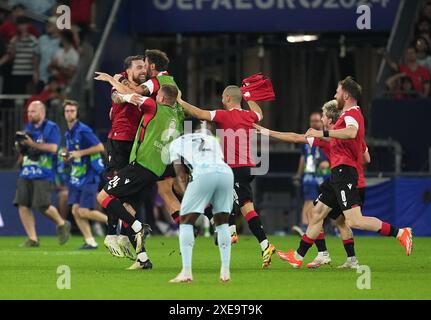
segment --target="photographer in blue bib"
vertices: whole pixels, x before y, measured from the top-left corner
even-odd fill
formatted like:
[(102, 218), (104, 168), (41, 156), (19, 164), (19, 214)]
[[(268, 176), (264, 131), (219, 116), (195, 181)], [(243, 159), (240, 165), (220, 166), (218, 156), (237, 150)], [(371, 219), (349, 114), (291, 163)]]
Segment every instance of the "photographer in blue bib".
[(100, 153), (104, 151), (104, 147), (91, 128), (79, 121), (78, 111), (80, 106), (77, 101), (67, 100), (63, 102), (64, 114), (67, 124), (67, 129), (65, 134), (66, 148), (67, 151), (62, 154), (64, 160), (70, 167), (70, 174), (68, 182), (68, 205), (72, 207), (72, 212), (76, 223), (84, 237), (85, 244), (79, 249), (97, 249), (98, 246), (92, 234), (91, 227), (89, 221), (96, 221), (106, 225), (108, 220), (106, 215), (94, 209), (96, 205), (96, 198), (100, 181), (100, 176), (104, 170), (103, 160)]
[(29, 123), (24, 130), (16, 133), (15, 143), (16, 147), (22, 156), (22, 167), (17, 184), (17, 188), (14, 200), (14, 205), (18, 207), (20, 218), (29, 239), (22, 245), (26, 247), (39, 247), (39, 242), (35, 226), (35, 219), (32, 210), (38, 211), (52, 220), (57, 226), (57, 234), (60, 245), (66, 244), (70, 236), (70, 223), (62, 218), (57, 210), (51, 203), (51, 195), (56, 172), (56, 158), (61, 139), (60, 129), (57, 124), (46, 119), (46, 107), (41, 101), (34, 101), (29, 106), (27, 111)]
[[(307, 228), (309, 214), (313, 206), (313, 201), (316, 200), (319, 194), (319, 185), (322, 184), (325, 179), (329, 177), (330, 174), (328, 157), (323, 150), (318, 147), (306, 144), (302, 148), (302, 154), (299, 162), (297, 174), (294, 178), (295, 183), (299, 183), (302, 182), (302, 188), (303, 192), (304, 204), (302, 210), (301, 223), (300, 227), (296, 225), (292, 227), (292, 230), (302, 236)], [(324, 127), (321, 118), (321, 114), (318, 112), (313, 112), (310, 116), (310, 127), (320, 131)]]

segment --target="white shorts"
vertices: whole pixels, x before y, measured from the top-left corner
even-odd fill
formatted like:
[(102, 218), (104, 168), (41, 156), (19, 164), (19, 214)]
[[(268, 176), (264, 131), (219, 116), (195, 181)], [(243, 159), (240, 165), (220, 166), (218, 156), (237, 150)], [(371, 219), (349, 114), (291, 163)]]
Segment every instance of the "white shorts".
[(225, 173), (216, 172), (218, 173), (209, 173), (204, 175), (200, 175), (194, 178), (188, 185), (182, 201), (180, 215), (182, 216), (193, 213), (203, 214), (208, 205), (212, 204), (212, 210), (214, 214), (223, 213), (229, 213), (232, 211), (233, 203), (234, 177), (232, 173), (233, 172)]

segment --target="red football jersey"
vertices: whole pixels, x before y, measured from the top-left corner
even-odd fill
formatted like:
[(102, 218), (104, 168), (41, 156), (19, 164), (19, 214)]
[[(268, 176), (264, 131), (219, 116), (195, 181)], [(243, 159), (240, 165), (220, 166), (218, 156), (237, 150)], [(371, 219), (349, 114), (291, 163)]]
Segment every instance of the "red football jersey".
[(312, 144), (313, 146), (321, 148), (325, 154), (328, 159), (330, 159), (330, 142), (324, 140), (316, 139), (312, 138), (313, 143)]
[(252, 148), (250, 142), (250, 133), (253, 128), (253, 125), (261, 120), (258, 113), (241, 109), (233, 109), (229, 110), (219, 110), (211, 112), (212, 121), (216, 123), (223, 132), (220, 136), (224, 153), (224, 160), (231, 168), (246, 167), (256, 167), (255, 163), (252, 157)]
[(159, 82), (157, 78), (157, 76), (167, 75), (165, 76), (167, 76), (170, 74), (166, 71), (161, 71), (156, 77), (154, 77), (142, 84), (142, 86), (146, 86), (148, 88), (150, 96), (152, 99), (156, 100), (156, 98), (157, 94), (161, 87)]
[[(358, 173), (358, 184), (357, 188), (365, 188), (366, 186), (363, 165), (363, 157), (359, 157), (358, 160), (356, 168)], [(314, 139), (313, 142), (313, 146), (320, 147), (324, 152), (328, 158), (329, 159), (331, 159), (331, 153), (330, 142), (323, 140), (318, 139)], [(368, 149), (364, 139), (362, 148), (362, 156)]]
[(340, 117), (334, 126), (334, 130), (343, 129), (351, 125), (355, 126), (358, 130), (356, 138), (347, 140), (330, 138), (331, 154), (330, 160), (331, 164), (331, 169), (341, 165), (345, 165), (357, 168), (359, 159), (362, 164), (363, 154), (363, 146), (365, 133), (364, 120), (361, 110), (357, 105), (345, 111)]
[(108, 138), (113, 140), (128, 141), (134, 141), (137, 130), (141, 119), (143, 115), (142, 111), (135, 105), (128, 103), (121, 104), (117, 104), (113, 102), (110, 115), (112, 126), (111, 130), (109, 133)]

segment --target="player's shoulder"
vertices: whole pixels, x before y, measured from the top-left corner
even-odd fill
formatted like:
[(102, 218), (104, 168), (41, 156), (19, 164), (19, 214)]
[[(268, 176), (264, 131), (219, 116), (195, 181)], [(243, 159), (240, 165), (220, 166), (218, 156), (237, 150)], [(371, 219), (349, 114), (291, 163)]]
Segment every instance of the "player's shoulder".
[(349, 116), (358, 117), (362, 117), (362, 111), (360, 107), (359, 106), (355, 106), (355, 107), (350, 108), (344, 112), (345, 113), (341, 116), (344, 118)]

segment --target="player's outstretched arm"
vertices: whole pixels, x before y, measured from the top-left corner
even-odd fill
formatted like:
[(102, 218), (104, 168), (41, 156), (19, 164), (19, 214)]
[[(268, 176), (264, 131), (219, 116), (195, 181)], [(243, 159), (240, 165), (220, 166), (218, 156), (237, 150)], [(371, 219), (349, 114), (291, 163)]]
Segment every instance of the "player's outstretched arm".
[(263, 114), (263, 112), (259, 105), (254, 101), (249, 100), (248, 103), (250, 110), (255, 112), (260, 115), (260, 117), (259, 121), (262, 121), (264, 117)]
[(209, 111), (203, 110), (197, 107), (192, 105), (181, 98), (181, 94), (179, 94), (177, 101), (188, 115), (201, 120), (210, 121), (212, 120), (211, 114)]
[[(355, 139), (357, 135), (358, 131), (357, 127), (353, 125), (350, 125), (345, 128), (337, 130), (328, 130), (328, 137), (330, 138), (334, 138), (338, 139), (345, 140)], [(324, 133), (325, 132), (310, 128), (307, 132), (305, 136), (307, 138), (324, 138)]]
[(371, 164), (371, 158), (368, 148), (367, 148), (363, 155), (363, 163), (369, 164), (370, 162)]
[(282, 141), (299, 144), (307, 144), (308, 142), (305, 136), (300, 134), (289, 132), (281, 132), (270, 130), (261, 126), (255, 124), (252, 126), (257, 129), (258, 133), (275, 138)]
[(125, 85), (116, 80), (116, 79), (108, 74), (100, 72), (96, 72), (96, 75), (95, 80), (101, 81), (108, 82), (112, 85), (112, 87), (122, 94), (131, 94), (135, 93), (134, 91)]
[(116, 74), (115, 76), (114, 74), (114, 79), (116, 80), (133, 91), (133, 93), (135, 93), (144, 96), (150, 96), (150, 91), (147, 86), (143, 85), (137, 85), (131, 82), (120, 74)]

